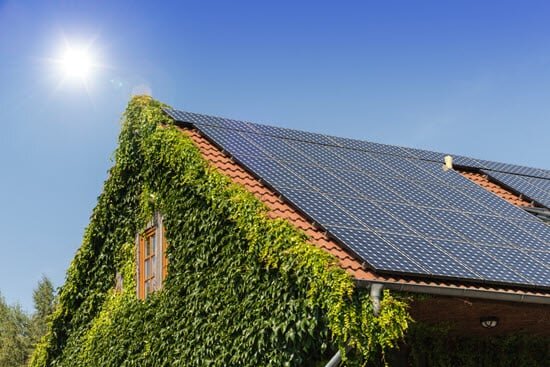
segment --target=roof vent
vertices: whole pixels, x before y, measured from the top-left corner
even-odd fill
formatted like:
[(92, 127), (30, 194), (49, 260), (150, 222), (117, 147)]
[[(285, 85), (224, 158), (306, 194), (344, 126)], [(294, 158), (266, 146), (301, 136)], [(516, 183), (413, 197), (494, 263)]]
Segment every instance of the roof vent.
[(452, 170), (453, 168), (453, 157), (449, 155), (447, 155), (444, 157), (444, 161), (443, 170), (445, 171)]

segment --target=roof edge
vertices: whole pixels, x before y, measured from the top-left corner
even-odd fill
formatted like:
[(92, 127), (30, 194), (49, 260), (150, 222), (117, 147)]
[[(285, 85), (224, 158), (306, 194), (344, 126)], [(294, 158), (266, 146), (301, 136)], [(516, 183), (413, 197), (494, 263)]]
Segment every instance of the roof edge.
[(408, 284), (385, 281), (372, 281), (355, 279), (356, 286), (363, 288), (370, 288), (372, 284), (381, 284), (386, 288), (397, 291), (456, 297), (462, 297), (511, 302), (535, 304), (541, 304), (550, 305), (550, 294), (544, 295), (509, 293), (511, 292), (489, 290), (473, 289), (469, 289), (458, 287), (445, 287), (429, 285), (412, 284)]

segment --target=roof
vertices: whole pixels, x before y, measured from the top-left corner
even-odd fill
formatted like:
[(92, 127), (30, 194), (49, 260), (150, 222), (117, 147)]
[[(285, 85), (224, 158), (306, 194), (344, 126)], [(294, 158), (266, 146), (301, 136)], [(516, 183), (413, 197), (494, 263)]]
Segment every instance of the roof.
[[(547, 197), (550, 192), (550, 171), (477, 160), (466, 157), (454, 156), (455, 167), (465, 172), (441, 169), (445, 154), (328, 136), (172, 110), (166, 110), (182, 126), (194, 128), (187, 131), (209, 161), (225, 174), (255, 194), (269, 206), (271, 216), (287, 218), (308, 234), (314, 243), (337, 257), (343, 267), (359, 281), (376, 281), (400, 286), (406, 291), (408, 287), (439, 288), (444, 287), (459, 292), (474, 290), (481, 293), (502, 292), (523, 297), (545, 296), (550, 288), (550, 226), (515, 205), (548, 208)], [(515, 178), (504, 185), (496, 179), (501, 174)]]

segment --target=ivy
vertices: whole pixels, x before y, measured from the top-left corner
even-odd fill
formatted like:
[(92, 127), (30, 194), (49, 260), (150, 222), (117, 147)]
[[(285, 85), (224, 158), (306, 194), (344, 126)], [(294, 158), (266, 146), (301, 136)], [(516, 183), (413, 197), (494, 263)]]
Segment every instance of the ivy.
[[(339, 348), (349, 365), (361, 365), (368, 361), (383, 362), (386, 351), (395, 348), (410, 324), (406, 300), (385, 291), (380, 315), (375, 317), (367, 291), (356, 288), (351, 278), (330, 254), (310, 244), (303, 233), (284, 220), (268, 218), (266, 207), (250, 193), (210, 167), (191, 140), (179, 131), (162, 111), (160, 103), (147, 97), (134, 97), (124, 115), (115, 161), (85, 233), (83, 243), (71, 264), (47, 333), (34, 353), (30, 366), (311, 366), (322, 365)], [(137, 299), (135, 289), (135, 236), (157, 210), (163, 214), (168, 242), (169, 274), (163, 289), (144, 300)], [(116, 273), (123, 275), (123, 291), (114, 291)]]
[(505, 336), (479, 337), (467, 337), (456, 335), (453, 331), (453, 325), (428, 325), (416, 322), (410, 329), (406, 338), (406, 343), (411, 349), (410, 355), (411, 365), (421, 367), (451, 367), (455, 366), (474, 367), (480, 366), (489, 367), (526, 367), (547, 366), (550, 359), (550, 338), (543, 336), (535, 336), (521, 333)]

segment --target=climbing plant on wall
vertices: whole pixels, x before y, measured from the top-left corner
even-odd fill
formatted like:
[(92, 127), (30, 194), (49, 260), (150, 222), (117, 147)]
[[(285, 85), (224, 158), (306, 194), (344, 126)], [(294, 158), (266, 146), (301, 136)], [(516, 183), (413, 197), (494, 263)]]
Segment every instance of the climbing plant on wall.
[[(388, 292), (384, 293), (380, 315), (376, 318), (367, 293), (355, 287), (353, 281), (332, 256), (308, 243), (306, 236), (286, 221), (266, 217), (267, 208), (251, 194), (208, 166), (191, 140), (179, 131), (162, 111), (162, 105), (148, 97), (134, 97), (125, 112), (114, 163), (85, 233), (83, 242), (68, 270), (66, 281), (59, 294), (59, 302), (50, 323), (48, 332), (33, 355), (31, 366), (288, 366), (317, 365), (327, 360), (337, 347), (343, 352), (349, 365), (383, 361), (385, 352), (395, 346), (407, 329), (410, 321), (405, 300)], [(163, 289), (144, 300), (137, 299), (135, 289), (135, 238), (156, 211), (163, 214), (168, 242), (169, 274)], [(116, 274), (123, 274), (123, 290), (114, 290)]]
[(410, 365), (416, 367), (452, 367), (456, 366), (471, 367), (481, 366), (488, 367), (526, 367), (547, 366), (550, 359), (550, 337), (531, 335), (519, 332), (512, 335), (483, 337), (459, 335), (453, 332), (453, 325), (448, 324), (434, 325), (428, 325), (421, 323), (414, 323), (407, 333), (406, 342), (410, 349)]

